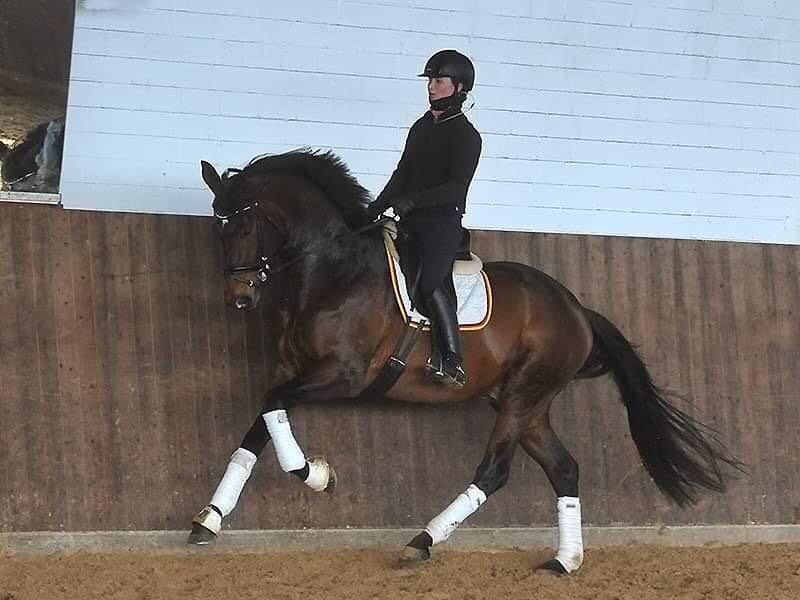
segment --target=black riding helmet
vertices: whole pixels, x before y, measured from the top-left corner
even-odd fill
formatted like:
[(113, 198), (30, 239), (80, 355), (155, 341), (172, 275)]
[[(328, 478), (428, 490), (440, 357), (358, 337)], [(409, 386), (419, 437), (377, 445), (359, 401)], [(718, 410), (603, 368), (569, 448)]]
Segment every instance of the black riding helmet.
[(422, 77), (436, 78), (445, 77), (450, 77), (456, 86), (461, 83), (464, 90), (456, 92), (448, 98), (442, 98), (431, 102), (431, 107), (437, 110), (449, 108), (453, 104), (462, 104), (466, 98), (466, 93), (473, 89), (475, 78), (475, 72), (474, 65), (468, 57), (455, 50), (448, 49), (438, 51), (429, 58), (422, 73), (417, 76)]

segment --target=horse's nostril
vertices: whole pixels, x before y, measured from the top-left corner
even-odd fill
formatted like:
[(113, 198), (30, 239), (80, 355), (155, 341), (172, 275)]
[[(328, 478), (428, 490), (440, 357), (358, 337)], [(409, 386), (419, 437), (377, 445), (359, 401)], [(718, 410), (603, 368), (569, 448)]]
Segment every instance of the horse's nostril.
[(246, 297), (240, 297), (236, 298), (234, 304), (237, 309), (244, 309), (248, 308), (251, 304), (251, 299), (245, 296)]

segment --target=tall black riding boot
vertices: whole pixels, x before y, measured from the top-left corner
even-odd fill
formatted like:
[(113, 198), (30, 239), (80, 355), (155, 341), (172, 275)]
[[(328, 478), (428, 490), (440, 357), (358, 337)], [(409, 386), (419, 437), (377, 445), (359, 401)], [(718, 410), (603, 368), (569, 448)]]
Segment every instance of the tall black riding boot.
[(461, 341), (456, 312), (444, 290), (439, 286), (426, 301), (433, 322), (432, 335), (438, 334), (439, 348), (439, 357), (433, 356), (428, 364), (428, 380), (435, 384), (448, 386), (461, 387), (465, 384), (465, 374), (463, 368), (463, 359)]

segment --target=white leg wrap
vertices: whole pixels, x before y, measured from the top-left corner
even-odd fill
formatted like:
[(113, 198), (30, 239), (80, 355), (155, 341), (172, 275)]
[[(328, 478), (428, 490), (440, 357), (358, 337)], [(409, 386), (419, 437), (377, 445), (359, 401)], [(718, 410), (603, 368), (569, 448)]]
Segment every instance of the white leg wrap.
[(288, 472), (297, 470), (302, 468), (306, 465), (306, 460), (303, 452), (296, 441), (292, 433), (291, 428), (286, 411), (281, 409), (265, 413), (263, 417), (273, 442), (279, 463), (283, 471)]
[(486, 500), (486, 494), (472, 483), (467, 489), (463, 492), (441, 513), (430, 521), (425, 530), (431, 536), (434, 545), (447, 540), (459, 525), (479, 508)]
[(245, 484), (248, 479), (257, 460), (256, 455), (243, 448), (239, 448), (233, 454), (225, 472), (211, 500), (211, 504), (217, 507), (222, 513), (223, 517), (229, 515), (235, 507)]
[(583, 561), (583, 549), (580, 500), (576, 497), (559, 497), (557, 502), (559, 530), (559, 547), (556, 558), (569, 573), (578, 569)]

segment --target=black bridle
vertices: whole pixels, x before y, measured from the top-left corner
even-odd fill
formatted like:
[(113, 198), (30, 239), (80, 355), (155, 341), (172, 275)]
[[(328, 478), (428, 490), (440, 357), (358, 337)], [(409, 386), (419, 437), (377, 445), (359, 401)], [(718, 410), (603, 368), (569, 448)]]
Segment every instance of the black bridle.
[[(382, 225), (390, 217), (384, 217), (362, 227), (321, 241), (289, 260), (275, 267), (270, 266), (270, 262), (278, 255), (287, 241), (283, 240), (269, 256), (265, 253), (263, 244), (264, 240), (262, 225), (267, 224), (278, 234), (285, 237), (281, 229), (270, 216), (261, 211), (257, 211), (256, 224), (257, 245), (259, 262), (232, 266), (226, 266), (223, 272), (228, 277), (254, 288), (262, 287), (268, 282), (269, 275), (282, 271), (304, 257), (342, 237), (353, 235), (357, 235)], [(233, 218), (258, 208), (258, 201), (255, 201), (232, 212), (222, 215), (214, 211), (214, 217), (220, 225), (220, 231)], [(241, 273), (254, 273), (253, 277), (242, 277)]]
[[(254, 263), (248, 263), (237, 265), (229, 265), (226, 255), (226, 266), (223, 271), (226, 276), (252, 287), (259, 287), (265, 285), (272, 269), (270, 263), (280, 251), (286, 241), (281, 242), (275, 250), (269, 256), (264, 249), (264, 241), (263, 225), (268, 224), (277, 234), (282, 235), (280, 227), (266, 214), (260, 211), (255, 218), (255, 222), (257, 241), (257, 249), (258, 261)], [(214, 211), (214, 217), (220, 225), (220, 232), (224, 231), (224, 227), (231, 219), (249, 212), (258, 208), (258, 201), (249, 204), (229, 213), (221, 214)], [(254, 273), (253, 277), (242, 277), (243, 273)]]

